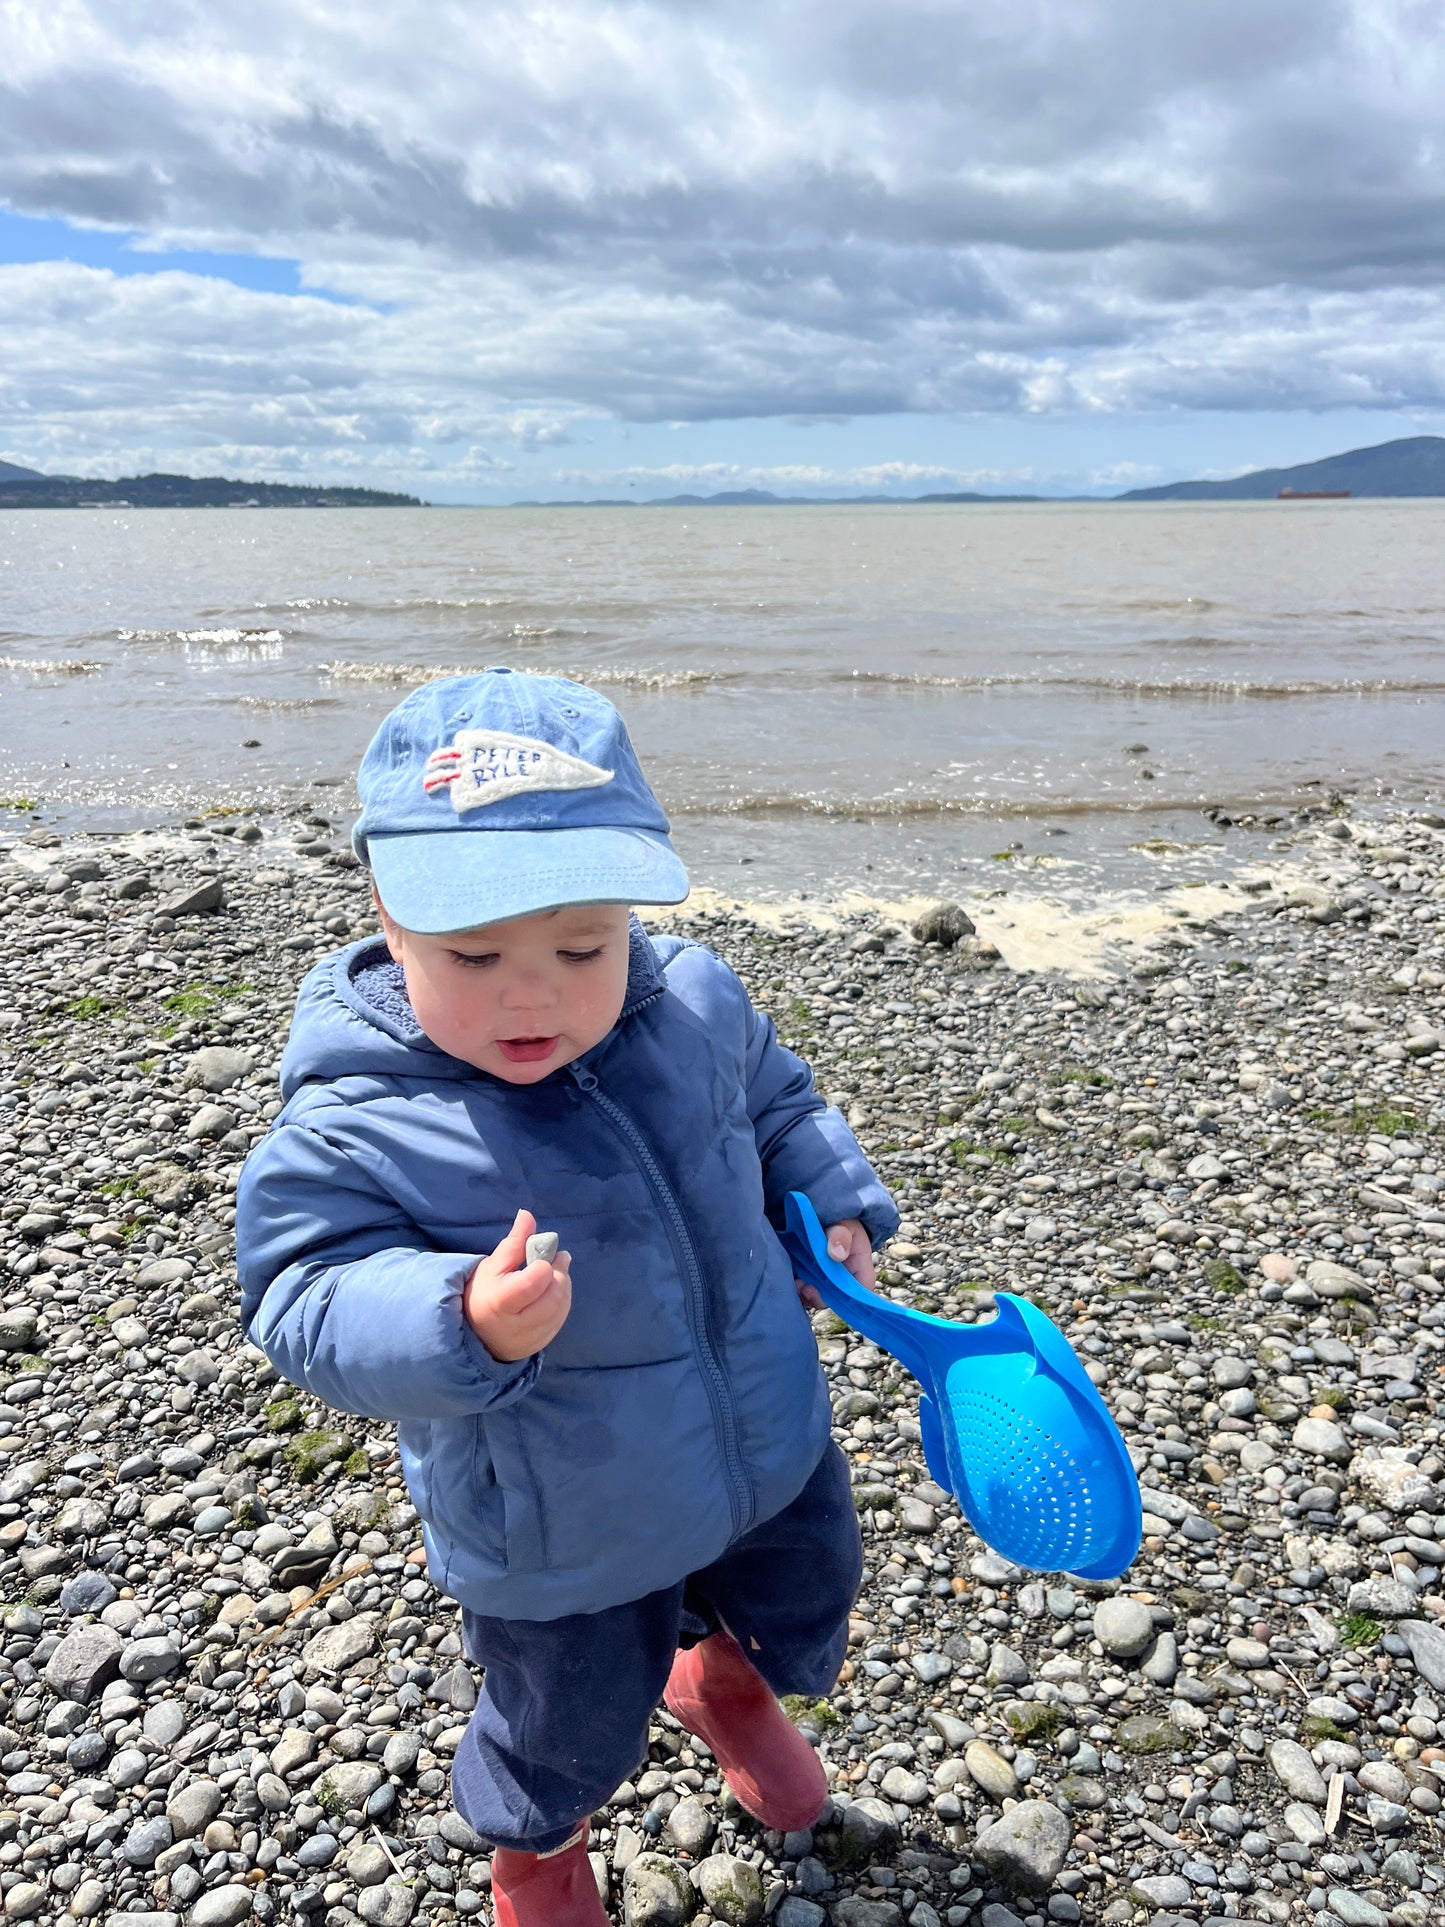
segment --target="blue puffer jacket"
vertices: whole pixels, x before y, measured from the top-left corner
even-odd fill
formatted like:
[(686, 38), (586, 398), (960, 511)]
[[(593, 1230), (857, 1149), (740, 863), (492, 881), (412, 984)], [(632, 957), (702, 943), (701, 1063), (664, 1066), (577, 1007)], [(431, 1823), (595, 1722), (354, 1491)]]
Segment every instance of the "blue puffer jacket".
[[(329, 957), (306, 977), (281, 1072), (286, 1106), (245, 1167), (238, 1196), (237, 1234), (245, 1327), (285, 1376), (337, 1409), (398, 1422), (403, 1469), (423, 1523), (434, 1581), (476, 1612), (526, 1620), (602, 1610), (672, 1583), (713, 1561), (739, 1534), (785, 1507), (806, 1483), (828, 1441), (829, 1402), (812, 1332), (774, 1228), (790, 1188), (808, 1192), (824, 1223), (858, 1216), (876, 1243), (897, 1228), (897, 1213), (840, 1115), (817, 1096), (807, 1066), (781, 1046), (732, 971), (707, 949), (672, 937), (649, 940), (634, 922), (626, 1003), (611, 1033), (577, 1062), (532, 1086), (511, 1086), (443, 1053), (421, 1034), (386, 948), (372, 940)], [(523, 1205), (573, 1253), (573, 1307), (546, 1352), (518, 1364), (497, 1363), (463, 1322), (459, 1294), (478, 1256), (494, 1249)]]

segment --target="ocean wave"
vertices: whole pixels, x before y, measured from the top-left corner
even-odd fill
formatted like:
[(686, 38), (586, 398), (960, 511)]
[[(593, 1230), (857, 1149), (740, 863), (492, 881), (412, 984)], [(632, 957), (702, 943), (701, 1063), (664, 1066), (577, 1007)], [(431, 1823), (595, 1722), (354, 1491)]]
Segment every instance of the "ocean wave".
[(1222, 698), (1246, 700), (1331, 696), (1352, 697), (1395, 694), (1430, 695), (1445, 693), (1445, 681), (1434, 679), (1371, 679), (1255, 681), (1239, 678), (1193, 678), (1155, 679), (1120, 676), (1034, 675), (1017, 673), (958, 676), (938, 673), (855, 669), (836, 673), (830, 680), (884, 686), (977, 690), (1000, 689), (1064, 689), (1165, 699)]
[(224, 647), (280, 645), (285, 639), (282, 631), (274, 628), (221, 627), (212, 629), (121, 629), (116, 632), (117, 639), (124, 642), (163, 643)]
[[(695, 691), (713, 683), (733, 679), (722, 672), (648, 670), (623, 667), (568, 669), (541, 666), (528, 671), (534, 675), (558, 677), (592, 687), (622, 687), (653, 691)], [(339, 682), (418, 685), (426, 682), (480, 674), (488, 665), (433, 666), (387, 662), (373, 663), (334, 661), (320, 664), (321, 671)]]
[(248, 695), (234, 697), (237, 706), (271, 712), (301, 711), (319, 708), (336, 708), (341, 706), (338, 698), (323, 696), (288, 698)]
[(1197, 796), (1182, 798), (1108, 796), (1084, 799), (915, 796), (841, 798), (784, 792), (766, 793), (717, 800), (669, 801), (669, 814), (684, 816), (810, 816), (846, 820), (907, 820), (959, 816), (1019, 819), (1102, 816), (1152, 816), (1171, 813), (1198, 813), (1207, 807), (1240, 812), (1280, 811), (1298, 808), (1307, 799), (1300, 795)]
[(1127, 610), (1132, 612), (1196, 614), (1214, 610), (1222, 605), (1200, 595), (1178, 598), (1133, 598), (1114, 604), (1090, 604), (1085, 606)]
[(82, 659), (52, 658), (30, 658), (0, 655), (0, 671), (18, 674), (28, 673), (75, 676), (99, 672), (107, 666), (102, 662)]

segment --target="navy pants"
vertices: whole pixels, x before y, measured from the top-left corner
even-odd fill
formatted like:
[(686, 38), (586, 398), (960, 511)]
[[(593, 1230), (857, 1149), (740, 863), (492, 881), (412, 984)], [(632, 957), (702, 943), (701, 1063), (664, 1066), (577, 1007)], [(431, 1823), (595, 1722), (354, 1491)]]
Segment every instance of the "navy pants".
[(862, 1552), (847, 1463), (831, 1444), (805, 1488), (786, 1509), (737, 1540), (711, 1566), (670, 1587), (611, 1609), (544, 1621), (515, 1621), (463, 1612), (463, 1636), (468, 1657), (485, 1668), (484, 1688), (453, 1765), (453, 1798), (458, 1811), (479, 1834), (497, 1845), (546, 1853), (564, 1843), (579, 1821), (599, 1808), (646, 1757), (648, 1728), (679, 1646), (690, 1646), (722, 1627), (731, 1633), (775, 1694), (824, 1695), (832, 1688), (847, 1651), (847, 1619), (861, 1579)]

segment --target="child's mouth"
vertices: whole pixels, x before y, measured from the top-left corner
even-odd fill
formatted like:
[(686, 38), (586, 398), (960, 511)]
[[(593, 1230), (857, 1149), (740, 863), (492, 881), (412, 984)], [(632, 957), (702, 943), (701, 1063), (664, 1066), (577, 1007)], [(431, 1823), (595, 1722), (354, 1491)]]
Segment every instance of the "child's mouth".
[(498, 1048), (507, 1061), (518, 1063), (539, 1061), (551, 1055), (559, 1040), (557, 1036), (498, 1040)]

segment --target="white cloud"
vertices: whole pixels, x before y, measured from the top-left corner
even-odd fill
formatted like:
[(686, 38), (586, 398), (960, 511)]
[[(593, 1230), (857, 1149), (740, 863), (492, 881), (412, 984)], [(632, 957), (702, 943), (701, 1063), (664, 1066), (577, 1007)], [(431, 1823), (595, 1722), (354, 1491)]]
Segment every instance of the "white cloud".
[(141, 230), (151, 244), (294, 257), (305, 287), (349, 300), (259, 294), (191, 275), (121, 276), (59, 266), (0, 270), (0, 441), (44, 465), (113, 467), (147, 452), (193, 470), (229, 457), (261, 471), (476, 475), (581, 439), (598, 418), (694, 422), (768, 416), (821, 425), (881, 413), (1096, 414), (1183, 409), (1437, 408), (1445, 401), (1445, 218), (1438, 192), (1445, 45), (1423, 0), (1215, 0), (1206, 8), (1161, 8), (1155, 0), (1044, 0), (1012, 12), (919, 0), (816, 0), (706, 10), (680, 0), (493, 0), (427, 10), (312, 0), (259, 0), (239, 13), (194, 0), (19, 2), (0, 17), (0, 200), (19, 211)]

